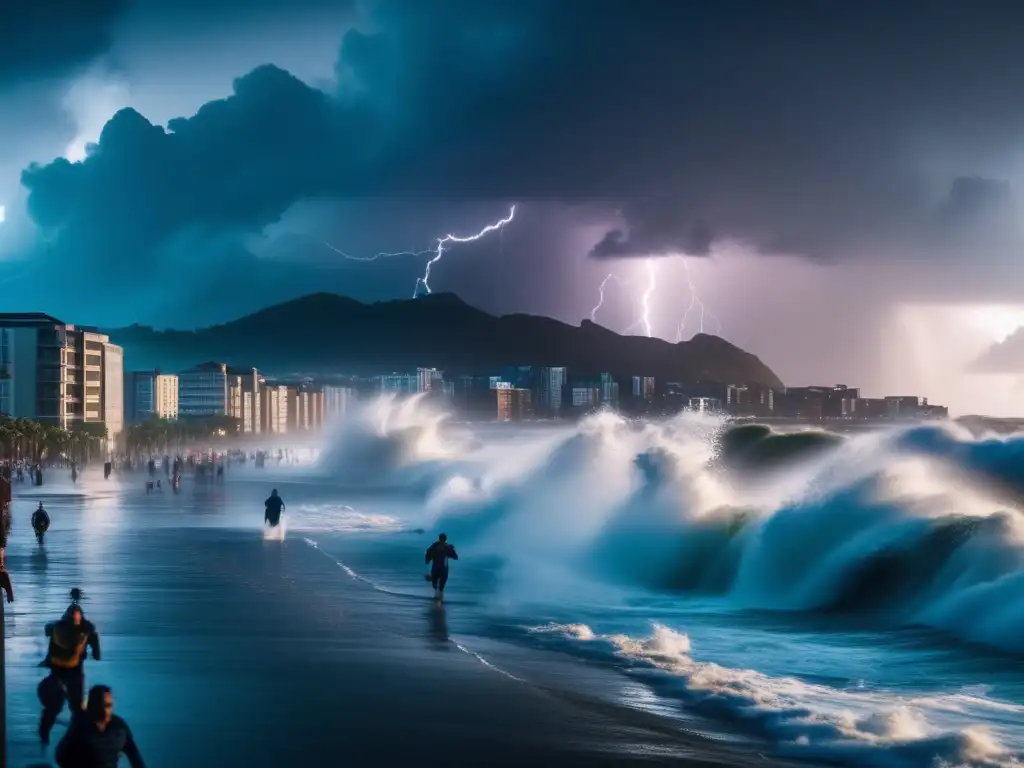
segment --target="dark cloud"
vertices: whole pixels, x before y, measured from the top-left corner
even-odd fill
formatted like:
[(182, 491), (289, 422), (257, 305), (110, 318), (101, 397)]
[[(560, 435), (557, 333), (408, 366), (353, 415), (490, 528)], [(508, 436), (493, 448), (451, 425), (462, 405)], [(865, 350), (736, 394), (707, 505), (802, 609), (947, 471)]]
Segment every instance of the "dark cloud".
[(972, 371), (978, 373), (994, 373), (1003, 374), (1014, 373), (1019, 374), (1024, 372), (1024, 328), (1020, 328), (1003, 341), (992, 345), (979, 357), (972, 367)]
[(622, 213), (629, 226), (628, 232), (618, 229), (610, 230), (591, 250), (591, 256), (612, 258), (616, 257), (674, 255), (708, 256), (713, 242), (713, 232), (707, 222), (690, 219), (680, 208), (679, 201), (669, 198), (658, 200), (649, 199), (634, 203)]
[(129, 5), (128, 0), (12, 0), (4, 3), (0, 15), (0, 87), (20, 81), (63, 76), (86, 64), (107, 50), (112, 42), (112, 26)]
[[(594, 256), (619, 256), (676, 251), (705, 255), (716, 238), (741, 240), (763, 251), (828, 259), (925, 252), (939, 239), (979, 253), (989, 245), (985, 210), (1002, 219), (1010, 197), (999, 183), (970, 178), (1016, 142), (1024, 126), (1018, 73), (1024, 71), (1024, 12), (1013, 4), (922, 2), (856, 4), (809, 1), (782, 6), (760, 2), (674, 3), (661, 0), (382, 0), (372, 3), (369, 24), (345, 34), (338, 59), (338, 91), (322, 93), (269, 65), (237, 79), (233, 95), (159, 129), (131, 110), (116, 115), (84, 163), (57, 162), (25, 171), (31, 214), (39, 224), (58, 233), (50, 255), (75, 254), (70, 267), (87, 280), (112, 271), (140, 282), (146, 272), (132, 268), (182, 231), (251, 232), (277, 220), (293, 203), (320, 197), (582, 202), (624, 216), (625, 224), (595, 245)], [(994, 239), (1004, 249), (1016, 231)], [(945, 175), (930, 166), (940, 156)]]

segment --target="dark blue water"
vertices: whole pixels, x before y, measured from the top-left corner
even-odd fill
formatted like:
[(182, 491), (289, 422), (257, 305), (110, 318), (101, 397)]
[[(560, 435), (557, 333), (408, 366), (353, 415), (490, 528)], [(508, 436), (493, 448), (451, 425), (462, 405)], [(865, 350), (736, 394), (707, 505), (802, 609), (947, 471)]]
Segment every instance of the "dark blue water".
[[(660, 425), (630, 426), (609, 415), (571, 429), (477, 428), (471, 436), (438, 429), (435, 414), (381, 405), (371, 418), (339, 429), (315, 470), (287, 490), (297, 499), (291, 531), (346, 567), (347, 573), (399, 601), (428, 595), (420, 564), (423, 550), (442, 528), (463, 555), (453, 566), (448, 598), (465, 605), (453, 625), (468, 646), (515, 675), (524, 658), (506, 646), (562, 655), (568, 670), (599, 669), (615, 673), (601, 680), (609, 699), (687, 722), (705, 734), (770, 739), (779, 753), (868, 765), (1016, 765), (1024, 745), (1024, 519), (1000, 493), (976, 480), (987, 456), (1020, 450), (1012, 440), (980, 443), (961, 433), (899, 432), (852, 437), (838, 452), (751, 478), (712, 470), (714, 423), (691, 418)], [(400, 460), (367, 476), (348, 471), (366, 446), (379, 453), (382, 440)], [(967, 531), (951, 545), (946, 532)]]

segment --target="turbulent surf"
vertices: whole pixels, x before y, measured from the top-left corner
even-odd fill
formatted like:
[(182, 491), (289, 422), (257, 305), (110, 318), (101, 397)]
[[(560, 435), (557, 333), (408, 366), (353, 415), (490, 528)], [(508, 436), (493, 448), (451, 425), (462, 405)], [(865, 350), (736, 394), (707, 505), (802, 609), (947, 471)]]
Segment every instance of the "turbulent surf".
[[(462, 555), (449, 588), (478, 594), (479, 635), (565, 653), (641, 677), (656, 696), (682, 703), (731, 729), (752, 731), (784, 753), (821, 756), (855, 765), (1013, 765), (1024, 746), (1024, 675), (1017, 669), (1024, 650), (1024, 517), (1017, 501), (1024, 492), (1024, 435), (978, 436), (949, 423), (842, 436), (809, 429), (778, 430), (758, 425), (733, 426), (705, 415), (687, 414), (658, 423), (631, 423), (607, 412), (572, 426), (451, 426), (442, 413), (419, 401), (381, 400), (344, 422), (322, 452), (316, 472), (344, 489), (364, 485), (416, 494), (414, 503), (355, 502), (338, 519), (387, 520), (376, 532), (365, 557), (387, 573), (398, 544), (383, 544), (395, 529), (445, 531)], [(392, 583), (404, 579), (395, 560)]]

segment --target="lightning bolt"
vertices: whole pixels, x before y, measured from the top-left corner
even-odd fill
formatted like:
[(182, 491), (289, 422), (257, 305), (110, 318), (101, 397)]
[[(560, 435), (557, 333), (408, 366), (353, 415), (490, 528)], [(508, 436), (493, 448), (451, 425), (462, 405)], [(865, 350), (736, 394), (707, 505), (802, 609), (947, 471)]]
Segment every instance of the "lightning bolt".
[(444, 246), (449, 243), (463, 243), (475, 241), (494, 231), (499, 230), (513, 221), (516, 207), (512, 205), (508, 216), (484, 227), (478, 233), (468, 236), (459, 236), (450, 234), (438, 239), (433, 257), (426, 263), (423, 276), (418, 278), (414, 288), (413, 299), (418, 296), (421, 285), (428, 295), (432, 292), (429, 284), (429, 280), (432, 266), (440, 261), (445, 251)]
[(605, 288), (610, 281), (614, 281), (623, 286), (629, 285), (613, 273), (609, 273), (600, 284), (599, 289), (599, 297), (598, 301), (592, 309), (590, 314), (592, 322), (596, 322), (597, 314), (602, 307), (605, 301)]
[(423, 275), (417, 279), (414, 287), (413, 298), (419, 297), (421, 287), (426, 294), (432, 293), (429, 283), (432, 268), (448, 250), (445, 246), (454, 243), (465, 243), (478, 240), (495, 231), (501, 230), (514, 220), (516, 206), (512, 205), (506, 217), (488, 225), (475, 234), (467, 236), (448, 234), (436, 240), (436, 244), (433, 248), (416, 251), (411, 250), (392, 252), (382, 252), (368, 256), (359, 256), (348, 254), (324, 240), (324, 245), (347, 260), (369, 262), (390, 258), (404, 256), (415, 257), (433, 254), (425, 266)]
[[(637, 303), (634, 298), (634, 309), (637, 319), (621, 332), (625, 334), (640, 326), (644, 326), (644, 331), (649, 338), (653, 335), (650, 314), (650, 300), (657, 287), (657, 272), (655, 259), (649, 258), (646, 264), (648, 279), (646, 288), (641, 297), (639, 311), (637, 311)], [(621, 283), (625, 286), (630, 283)]]
[(650, 300), (657, 286), (657, 273), (655, 260), (652, 258), (647, 260), (648, 285), (642, 297), (641, 302), (642, 309), (641, 320), (645, 328), (647, 337), (652, 337), (652, 327), (650, 317)]
[(683, 256), (683, 262), (690, 298), (690, 302), (677, 328), (676, 343), (682, 341), (689, 316), (695, 311), (699, 311), (699, 333), (705, 333), (705, 318), (707, 317), (713, 320), (717, 326), (717, 336), (723, 336), (723, 326), (719, 318), (707, 310), (705, 304), (700, 298), (692, 277), (687, 260)]

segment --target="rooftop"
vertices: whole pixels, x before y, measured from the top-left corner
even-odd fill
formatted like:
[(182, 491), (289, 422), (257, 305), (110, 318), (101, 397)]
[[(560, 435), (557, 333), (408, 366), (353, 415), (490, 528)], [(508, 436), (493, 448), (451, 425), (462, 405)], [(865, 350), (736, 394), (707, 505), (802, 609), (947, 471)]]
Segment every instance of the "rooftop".
[(39, 312), (31, 312), (29, 313), (0, 313), (0, 326), (8, 327), (13, 326), (66, 325), (64, 322), (50, 315)]

